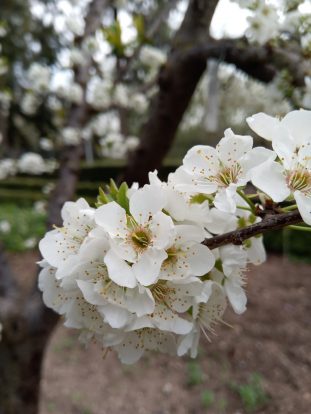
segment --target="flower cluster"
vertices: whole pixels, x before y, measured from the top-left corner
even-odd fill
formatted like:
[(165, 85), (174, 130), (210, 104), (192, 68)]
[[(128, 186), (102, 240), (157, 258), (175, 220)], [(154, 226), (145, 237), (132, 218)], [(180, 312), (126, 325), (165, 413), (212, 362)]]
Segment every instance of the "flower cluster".
[(43, 259), (39, 282), (45, 304), (64, 316), (66, 326), (81, 329), (81, 339), (86, 342), (95, 337), (104, 347), (116, 350), (121, 361), (128, 364), (136, 362), (146, 350), (156, 350), (171, 354), (196, 356), (201, 331), (207, 337), (214, 332), (214, 325), (222, 319), (228, 303), (238, 315), (246, 310), (245, 273), (248, 263), (257, 265), (265, 261), (265, 252), (261, 236), (252, 237), (240, 245), (229, 244), (210, 250), (204, 243), (205, 239), (254, 224), (261, 220), (257, 213), (260, 209), (243, 190), (249, 181), (265, 193), (258, 196), (262, 199), (270, 197), (276, 202), (295, 199), (302, 217), (306, 223), (311, 224), (311, 111), (293, 111), (281, 121), (259, 113), (248, 120), (249, 125), (261, 136), (272, 139), (273, 150), (260, 147), (253, 148), (253, 137), (236, 135), (228, 128), (216, 148), (199, 145), (189, 150), (183, 161), (183, 165), (170, 175), (167, 182), (162, 182), (155, 172), (149, 174), (149, 183), (141, 188), (134, 184), (130, 189), (124, 182), (119, 188), (112, 181), (107, 192), (100, 190), (96, 208), (91, 207), (84, 199), (65, 203), (62, 211), (63, 227), (48, 232), (39, 244)]
[(15, 160), (16, 159), (7, 158), (0, 160), (0, 180), (19, 173), (34, 175), (40, 175), (44, 173), (50, 173), (54, 171), (57, 167), (57, 162), (52, 159), (48, 160), (44, 160), (40, 154), (31, 152), (27, 152), (22, 155), (19, 159)]

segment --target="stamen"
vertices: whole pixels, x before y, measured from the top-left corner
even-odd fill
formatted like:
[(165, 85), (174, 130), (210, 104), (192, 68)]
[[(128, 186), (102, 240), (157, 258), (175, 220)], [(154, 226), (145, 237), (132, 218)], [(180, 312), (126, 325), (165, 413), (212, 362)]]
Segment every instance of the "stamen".
[(242, 170), (241, 166), (237, 163), (235, 163), (235, 164), (229, 167), (222, 167), (222, 168), (217, 175), (208, 177), (209, 181), (213, 182), (222, 187), (226, 187), (230, 185), (232, 183), (237, 183), (238, 179), (241, 174)]
[(286, 181), (289, 188), (293, 191), (300, 191), (307, 195), (311, 196), (311, 172), (308, 170), (304, 168), (299, 168), (299, 169), (292, 171), (289, 172), (286, 177)]

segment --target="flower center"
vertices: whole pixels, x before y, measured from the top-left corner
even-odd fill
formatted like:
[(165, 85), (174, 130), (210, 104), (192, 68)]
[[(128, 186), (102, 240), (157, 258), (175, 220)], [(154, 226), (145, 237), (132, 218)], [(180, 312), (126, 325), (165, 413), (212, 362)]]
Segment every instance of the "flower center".
[(154, 298), (157, 303), (165, 303), (166, 301), (166, 297), (175, 290), (167, 285), (165, 281), (160, 281), (151, 287), (151, 292)]
[(230, 185), (232, 183), (237, 183), (239, 177), (242, 171), (242, 170), (241, 166), (237, 163), (235, 163), (235, 164), (229, 167), (227, 167), (223, 166), (220, 170), (217, 175), (209, 177), (209, 180), (216, 183), (220, 186), (222, 187), (226, 187)]
[(311, 172), (305, 169), (302, 168), (297, 170), (289, 172), (286, 177), (286, 181), (289, 188), (293, 191), (300, 191), (306, 194), (311, 196)]
[(139, 229), (135, 229), (131, 234), (131, 239), (135, 246), (136, 247), (139, 249), (143, 249), (147, 248), (150, 243), (151, 239), (150, 233), (145, 229), (141, 228), (137, 228)]
[(172, 247), (167, 250), (166, 251), (166, 252), (168, 256), (164, 261), (163, 263), (164, 267), (165, 265), (174, 264), (177, 262), (178, 258), (177, 259), (178, 252), (176, 248), (174, 247)]

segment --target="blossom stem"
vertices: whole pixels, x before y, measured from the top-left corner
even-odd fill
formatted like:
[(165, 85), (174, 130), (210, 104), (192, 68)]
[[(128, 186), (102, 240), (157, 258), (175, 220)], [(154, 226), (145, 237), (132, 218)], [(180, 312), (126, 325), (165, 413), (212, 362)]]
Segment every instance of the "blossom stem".
[(241, 206), (237, 206), (237, 209), (239, 209), (252, 212), (254, 211), (249, 207)]
[(295, 225), (291, 225), (287, 227), (293, 230), (297, 230), (302, 231), (311, 232), (311, 227), (301, 226)]
[(254, 213), (256, 212), (256, 208), (255, 205), (242, 190), (237, 190), (237, 192), (250, 207), (251, 211)]
[(282, 208), (282, 211), (287, 212), (287, 211), (291, 211), (297, 209), (297, 205), (295, 204), (288, 206)]

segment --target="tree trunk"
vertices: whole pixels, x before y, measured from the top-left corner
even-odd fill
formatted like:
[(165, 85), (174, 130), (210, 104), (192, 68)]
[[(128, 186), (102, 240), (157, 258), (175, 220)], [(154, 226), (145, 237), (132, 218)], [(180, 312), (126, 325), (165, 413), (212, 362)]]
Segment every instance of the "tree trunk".
[(37, 414), (39, 409), (40, 389), (40, 383), (42, 368), (42, 364), (47, 343), (51, 333), (58, 320), (58, 316), (51, 311), (44, 311), (49, 313), (48, 318), (49, 320), (43, 329), (37, 330), (37, 327), (31, 327), (24, 318), (17, 315), (4, 323), (4, 328), (3, 337), (0, 343), (0, 414)]

